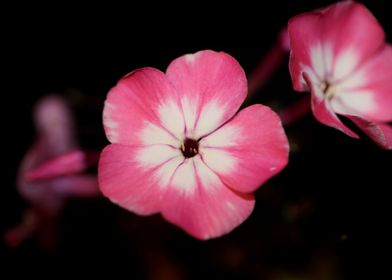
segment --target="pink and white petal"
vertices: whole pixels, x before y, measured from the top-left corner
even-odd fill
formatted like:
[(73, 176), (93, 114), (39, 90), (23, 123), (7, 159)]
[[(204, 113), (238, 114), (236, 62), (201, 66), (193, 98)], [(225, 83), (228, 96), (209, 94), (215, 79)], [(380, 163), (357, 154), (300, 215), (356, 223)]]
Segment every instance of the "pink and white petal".
[(309, 87), (311, 90), (311, 105), (313, 114), (317, 120), (323, 124), (334, 128), (341, 131), (351, 137), (355, 138), (359, 138), (358, 135), (351, 130), (341, 122), (333, 110), (332, 106), (325, 96), (324, 94), (318, 86), (311, 82), (305, 72), (304, 77), (307, 82)]
[(225, 186), (217, 175), (204, 164), (198, 156), (185, 163), (190, 166), (178, 171), (176, 176), (189, 179), (189, 173), (184, 170), (193, 169), (193, 174), (196, 187), (183, 191), (176, 186), (170, 185), (167, 189), (165, 196), (165, 203), (162, 204), (162, 214), (165, 219), (178, 226), (194, 237), (199, 239), (204, 240), (221, 236), (231, 231), (245, 221), (252, 211), (254, 207), (255, 200), (253, 194), (239, 194)]
[[(288, 30), (290, 41), (290, 45), (291, 49), (289, 65), (290, 74), (292, 79), (294, 89), (298, 91), (307, 91), (308, 87), (303, 77), (303, 71), (314, 73), (315, 78), (319, 80), (324, 78), (316, 75), (316, 67), (320, 74), (324, 71), (323, 58), (323, 54), (321, 46), (321, 41), (322, 41), (320, 29), (321, 14), (317, 12), (313, 12), (311, 13), (305, 13), (297, 16), (291, 19), (288, 24)], [(318, 50), (322, 52), (317, 52)]]
[(218, 52), (208, 50), (182, 56), (174, 60), (168, 67), (166, 73), (169, 80), (181, 95), (180, 98), (186, 123), (187, 135), (191, 137), (198, 138), (214, 130), (233, 116), (239, 108), (246, 96), (247, 92), (247, 81), (244, 71), (238, 62), (231, 56), (223, 52)]
[(51, 159), (26, 172), (25, 179), (28, 181), (42, 180), (60, 176), (73, 174), (84, 171), (88, 167), (87, 156), (85, 152), (81, 150), (73, 150), (64, 154)]
[(131, 73), (121, 79), (115, 87), (111, 89), (106, 99), (103, 114), (103, 120), (105, 132), (110, 142), (123, 144), (134, 145), (145, 144), (146, 140), (151, 142), (151, 138), (145, 136), (144, 134), (154, 133), (154, 144), (172, 144), (183, 135), (184, 128), (184, 124), (181, 107), (177, 100), (179, 99), (176, 91), (168, 81), (165, 74), (160, 71), (153, 68), (142, 68)]
[(238, 113), (233, 119), (218, 130), (200, 141), (200, 151), (204, 162), (210, 168), (220, 177), (223, 182), (231, 188), (240, 192), (251, 192), (258, 188), (266, 181), (279, 172), (285, 167), (288, 161), (289, 146), (288, 141), (279, 118), (271, 109), (265, 106), (257, 104), (246, 108)]
[(324, 42), (331, 44), (333, 47), (333, 53), (335, 58), (334, 62), (333, 81), (342, 79), (351, 73), (361, 64), (377, 52), (384, 43), (385, 34), (377, 20), (367, 8), (362, 4), (351, 1), (344, 1), (332, 5), (324, 11), (321, 30)]
[(387, 124), (371, 122), (356, 116), (345, 116), (352, 120), (364, 133), (365, 133), (378, 145), (382, 148), (387, 149), (392, 149), (392, 126)]
[(105, 148), (101, 154), (98, 169), (98, 181), (101, 192), (113, 202), (127, 209), (140, 215), (149, 215), (159, 212), (162, 198), (165, 188), (175, 170), (183, 160), (181, 153), (178, 149), (174, 149), (169, 146), (162, 145), (158, 145), (146, 147), (135, 147), (118, 144), (111, 144)]
[(332, 127), (346, 134), (351, 137), (355, 138), (359, 138), (357, 134), (355, 133), (342, 123), (336, 115), (331, 106), (329, 102), (324, 98), (319, 98), (314, 94), (312, 92), (311, 100), (312, 110), (313, 114), (317, 120), (325, 125)]
[(343, 81), (339, 86), (339, 90), (342, 91), (338, 96), (337, 101), (341, 103), (339, 106), (345, 108), (343, 114), (354, 115), (358, 115), (364, 118), (378, 122), (385, 122), (392, 121), (392, 48), (390, 45), (386, 45), (379, 53), (370, 59), (356, 72)]

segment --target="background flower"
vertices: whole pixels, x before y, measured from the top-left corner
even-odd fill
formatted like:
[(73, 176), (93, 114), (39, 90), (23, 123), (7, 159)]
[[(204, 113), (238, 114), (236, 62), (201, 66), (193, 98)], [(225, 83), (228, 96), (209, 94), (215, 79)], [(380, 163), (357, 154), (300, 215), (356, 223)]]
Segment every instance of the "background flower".
[(297, 16), (290, 20), (288, 29), (290, 38), (291, 49), (290, 60), (290, 71), (295, 89), (299, 91), (311, 91), (312, 99), (312, 109), (315, 116), (322, 123), (340, 130), (353, 137), (359, 136), (340, 121), (336, 114), (342, 115), (352, 120), (382, 148), (392, 149), (392, 127), (386, 123), (392, 121), (392, 65), (392, 47), (384, 42), (384, 31), (372, 14), (361, 4), (351, 1), (344, 1), (331, 5), (324, 9), (314, 11)]
[(6, 231), (4, 238), (5, 243), (11, 247), (17, 247), (28, 238), (36, 237), (40, 245), (46, 250), (54, 250), (58, 239), (57, 225), (60, 214), (67, 197), (80, 196), (93, 197), (98, 196), (98, 185), (95, 176), (81, 173), (90, 165), (84, 152), (77, 149), (74, 121), (71, 111), (65, 100), (57, 95), (48, 95), (38, 102), (33, 113), (37, 136), (33, 144), (24, 157), (18, 171), (16, 186), (19, 193), (28, 204), (20, 224)]

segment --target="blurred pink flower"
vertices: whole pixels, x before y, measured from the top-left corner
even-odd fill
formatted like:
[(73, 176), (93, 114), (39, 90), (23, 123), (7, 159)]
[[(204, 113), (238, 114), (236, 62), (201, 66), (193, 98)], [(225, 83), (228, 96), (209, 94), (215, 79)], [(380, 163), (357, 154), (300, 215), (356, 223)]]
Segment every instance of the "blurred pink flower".
[(91, 157), (77, 147), (72, 115), (65, 101), (60, 97), (53, 94), (42, 99), (37, 105), (34, 111), (34, 119), (37, 137), (36, 141), (26, 154), (19, 168), (17, 182), (17, 188), (20, 194), (29, 204), (20, 224), (5, 233), (5, 241), (8, 246), (15, 247), (28, 238), (35, 234), (41, 246), (47, 249), (52, 249), (56, 242), (56, 220), (64, 205), (65, 199), (70, 196), (95, 196), (99, 194), (97, 180), (95, 176), (80, 173), (91, 164)]
[(280, 121), (276, 114), (267, 107), (260, 105), (253, 105), (236, 114), (246, 96), (247, 83), (244, 71), (235, 59), (226, 53), (207, 50), (179, 57), (170, 64), (165, 74), (153, 68), (143, 68), (126, 75), (108, 94), (103, 113), (103, 121), (106, 134), (111, 144), (104, 149), (99, 162), (98, 175), (100, 188), (104, 195), (117, 204), (139, 215), (149, 215), (160, 212), (164, 218), (199, 239), (207, 239), (220, 236), (229, 232), (243, 222), (251, 214), (255, 203), (253, 193), (260, 185), (277, 173), (288, 163), (288, 142)]
[(311, 103), (314, 116), (322, 123), (340, 130), (350, 136), (358, 139), (358, 135), (341, 122), (337, 115), (341, 115), (350, 119), (380, 146), (384, 148), (392, 149), (392, 127), (387, 123), (392, 121), (392, 47), (385, 43), (385, 37), (383, 29), (371, 13), (361, 4), (350, 1), (344, 1), (332, 5), (324, 9), (299, 15), (289, 21), (288, 29), (291, 47), (290, 66), (290, 71), (295, 91), (311, 91)]

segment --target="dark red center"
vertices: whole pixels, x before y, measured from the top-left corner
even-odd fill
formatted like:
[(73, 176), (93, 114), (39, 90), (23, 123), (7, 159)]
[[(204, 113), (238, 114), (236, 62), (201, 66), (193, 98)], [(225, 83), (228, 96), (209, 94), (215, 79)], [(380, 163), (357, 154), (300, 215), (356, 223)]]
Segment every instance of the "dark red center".
[(198, 154), (198, 148), (199, 146), (198, 141), (188, 138), (187, 137), (181, 147), (181, 150), (184, 156), (184, 157), (189, 158), (193, 157)]

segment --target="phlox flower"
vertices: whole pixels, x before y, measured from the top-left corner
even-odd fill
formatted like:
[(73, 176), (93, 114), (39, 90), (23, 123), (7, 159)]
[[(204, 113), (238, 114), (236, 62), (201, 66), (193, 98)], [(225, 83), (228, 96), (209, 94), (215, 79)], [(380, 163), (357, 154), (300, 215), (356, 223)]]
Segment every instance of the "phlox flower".
[(115, 87), (111, 89), (106, 99), (103, 114), (104, 127), (107, 137), (111, 143), (102, 152), (98, 168), (98, 178), (101, 192), (115, 203), (139, 215), (148, 215), (159, 213), (168, 221), (180, 227), (191, 235), (199, 239), (207, 239), (220, 236), (229, 232), (243, 222), (252, 212), (255, 202), (253, 192), (267, 180), (279, 172), (288, 162), (288, 142), (280, 121), (275, 113), (263, 105), (254, 105), (237, 112), (247, 94), (247, 81), (243, 70), (237, 61), (226, 53), (207, 50), (182, 56), (172, 61), (165, 73), (153, 68), (143, 68), (132, 72), (121, 79)]
[(82, 173), (90, 164), (90, 157), (83, 151), (79, 149), (77, 144), (72, 114), (64, 99), (56, 95), (49, 95), (41, 99), (36, 106), (34, 112), (34, 122), (37, 136), (35, 141), (22, 160), (18, 170), (16, 186), (19, 193), (28, 204), (28, 208), (24, 212), (21, 223), (5, 232), (4, 238), (7, 245), (11, 247), (19, 246), (26, 239), (33, 236), (37, 237), (39, 244), (47, 250), (51, 250), (56, 244), (57, 219), (63, 208), (66, 199), (73, 196), (92, 197), (99, 195), (97, 180), (95, 176)]
[(288, 28), (291, 49), (290, 62), (290, 71), (295, 91), (311, 91), (311, 103), (313, 113), (317, 120), (324, 124), (335, 128), (352, 137), (358, 138), (357, 134), (350, 129), (339, 119), (338, 115), (348, 118), (367, 134), (381, 147), (392, 149), (392, 127), (387, 123), (392, 121), (392, 46), (386, 43), (383, 29), (368, 9), (361, 4), (351, 1), (344, 1), (332, 5), (326, 8), (298, 15), (289, 21)]

